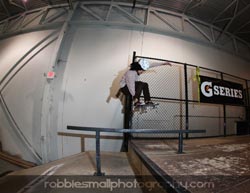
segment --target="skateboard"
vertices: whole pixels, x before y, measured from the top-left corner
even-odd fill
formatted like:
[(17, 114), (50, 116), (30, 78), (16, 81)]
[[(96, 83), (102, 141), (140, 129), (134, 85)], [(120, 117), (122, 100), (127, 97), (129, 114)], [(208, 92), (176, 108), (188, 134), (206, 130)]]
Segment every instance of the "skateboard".
[(138, 105), (133, 107), (133, 113), (137, 112), (141, 114), (146, 113), (149, 111), (147, 110), (157, 109), (157, 108), (159, 104), (160, 103), (148, 104), (142, 103), (144, 104)]

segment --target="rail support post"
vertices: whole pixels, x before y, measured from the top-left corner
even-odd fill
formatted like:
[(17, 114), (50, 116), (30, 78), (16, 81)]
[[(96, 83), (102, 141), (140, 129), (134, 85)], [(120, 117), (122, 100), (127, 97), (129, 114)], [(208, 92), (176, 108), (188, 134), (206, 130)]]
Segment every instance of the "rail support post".
[(94, 176), (104, 176), (105, 174), (106, 173), (102, 173), (101, 170), (101, 164), (100, 149), (100, 131), (96, 131), (96, 173), (95, 171)]

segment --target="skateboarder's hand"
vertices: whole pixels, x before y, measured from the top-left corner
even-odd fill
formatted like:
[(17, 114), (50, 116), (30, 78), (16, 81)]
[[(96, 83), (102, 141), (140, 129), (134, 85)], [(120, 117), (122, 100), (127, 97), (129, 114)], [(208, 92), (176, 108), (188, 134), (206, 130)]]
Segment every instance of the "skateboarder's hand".
[(139, 99), (134, 97), (133, 98), (133, 102), (135, 103), (139, 102)]

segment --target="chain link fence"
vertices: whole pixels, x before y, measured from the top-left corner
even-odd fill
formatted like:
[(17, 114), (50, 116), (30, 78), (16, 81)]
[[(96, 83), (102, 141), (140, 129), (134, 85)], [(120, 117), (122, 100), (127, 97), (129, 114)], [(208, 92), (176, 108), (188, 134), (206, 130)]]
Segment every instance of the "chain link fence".
[[(193, 65), (170, 61), (172, 66), (165, 65), (151, 68), (140, 76), (140, 80), (148, 83), (153, 102), (160, 104), (156, 109), (148, 109), (146, 113), (136, 112), (133, 113), (130, 127), (134, 129), (163, 129), (172, 130), (187, 129), (192, 130), (201, 129), (205, 129), (207, 133), (201, 134), (189, 134), (188, 137), (204, 137), (217, 136), (236, 135), (236, 122), (238, 121), (249, 120), (249, 81), (235, 76), (226, 74), (221, 72), (199, 67)], [(199, 82), (199, 77), (200, 75), (233, 82), (243, 85), (244, 93), (244, 105), (240, 106), (232, 105), (205, 103), (200, 103)], [(170, 137), (176, 137), (178, 136), (163, 134), (154, 134), (150, 136), (139, 134), (134, 134), (134, 137), (148, 137), (153, 138)], [(151, 63), (165, 61), (161, 59), (150, 58), (138, 56), (138, 58), (145, 58), (149, 59)]]

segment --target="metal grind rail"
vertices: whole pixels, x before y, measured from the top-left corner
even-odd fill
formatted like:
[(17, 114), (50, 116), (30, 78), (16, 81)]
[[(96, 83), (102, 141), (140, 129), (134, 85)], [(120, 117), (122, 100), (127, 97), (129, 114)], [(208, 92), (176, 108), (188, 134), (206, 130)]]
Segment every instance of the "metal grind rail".
[(194, 133), (204, 133), (207, 131), (205, 130), (176, 130), (152, 129), (119, 129), (103, 128), (89, 127), (71, 126), (67, 126), (67, 129), (70, 130), (87, 131), (91, 131), (96, 133), (96, 172), (93, 174), (97, 176), (101, 176), (105, 175), (101, 170), (101, 164), (100, 145), (100, 133), (103, 132), (122, 133), (146, 133), (150, 134), (155, 133), (179, 134), (178, 141), (178, 152), (176, 153), (183, 153), (183, 134)]

